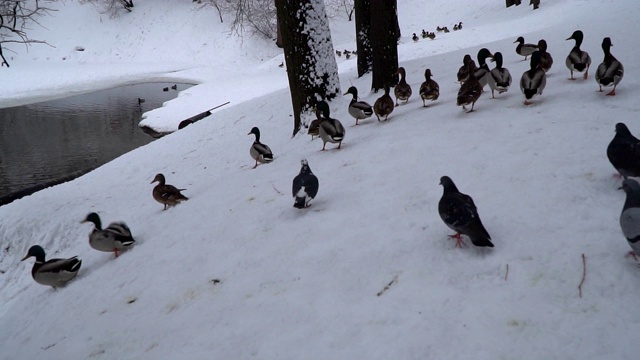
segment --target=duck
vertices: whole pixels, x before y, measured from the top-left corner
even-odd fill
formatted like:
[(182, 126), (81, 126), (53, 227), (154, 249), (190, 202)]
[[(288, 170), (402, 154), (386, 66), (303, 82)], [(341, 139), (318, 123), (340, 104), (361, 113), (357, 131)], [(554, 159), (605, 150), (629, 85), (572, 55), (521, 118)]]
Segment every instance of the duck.
[(176, 90), (177, 90), (177, 84), (175, 84), (171, 86), (171, 89)]
[(20, 261), (23, 261), (31, 257), (35, 257), (35, 262), (32, 269), (32, 277), (37, 283), (55, 288), (64, 286), (76, 277), (81, 266), (82, 261), (76, 256), (65, 259), (56, 258), (45, 261), (45, 250), (40, 245), (34, 245), (29, 248), (27, 255)]
[(389, 115), (393, 112), (394, 108), (394, 102), (390, 95), (390, 89), (388, 85), (385, 85), (384, 90), (384, 94), (374, 102), (374, 111), (377, 117), (379, 122), (382, 121), (380, 117), (384, 117), (383, 121), (386, 121)]
[(161, 173), (158, 173), (154, 178), (151, 184), (158, 182), (158, 184), (153, 188), (152, 195), (155, 200), (160, 203), (164, 205), (164, 211), (169, 207), (173, 207), (181, 202), (190, 199), (180, 193), (187, 189), (179, 189), (172, 185), (166, 184), (165, 176)]
[[(457, 99), (457, 105), (462, 106), (463, 110), (466, 110), (466, 105), (471, 104), (471, 110), (467, 111), (469, 113), (474, 111), (474, 106), (476, 101), (478, 100), (482, 93), (482, 87), (478, 80), (475, 76), (469, 76), (467, 80), (461, 86), (458, 92)], [(472, 74), (476, 64), (472, 61), (468, 63), (468, 70), (469, 74)]]
[(426, 68), (424, 76), (425, 76), (425, 81), (420, 85), (419, 93), (423, 101), (423, 106), (427, 108), (426, 100), (434, 101), (438, 99), (439, 95), (439, 87), (438, 83), (431, 78), (432, 74), (430, 68)]
[(319, 125), (319, 136), (323, 141), (323, 146), (322, 150), (324, 152), (327, 142), (338, 143), (337, 149), (341, 149), (341, 144), (345, 135), (345, 129), (339, 120), (331, 118), (329, 105), (324, 101), (317, 102), (316, 108), (322, 115)]
[(319, 135), (319, 126), (322, 119), (321, 113), (316, 107), (315, 111), (316, 115), (316, 119), (312, 121), (311, 122), (308, 127), (308, 133), (312, 138), (313, 141), (314, 137), (318, 137)]
[(462, 28), (462, 24), (464, 23), (460, 22), (458, 24), (458, 30), (461, 30)]
[(253, 143), (250, 148), (250, 155), (255, 161), (254, 170), (258, 165), (258, 163), (266, 164), (270, 163), (274, 160), (272, 151), (269, 146), (260, 142), (260, 132), (258, 127), (253, 127), (247, 135), (255, 134), (255, 139)]
[(493, 56), (493, 60), (496, 64), (495, 68), (491, 70), (490, 74), (493, 81), (490, 81), (489, 83), (492, 93), (492, 98), (495, 98), (494, 93), (497, 90), (499, 94), (501, 94), (508, 91), (512, 81), (512, 78), (508, 69), (503, 67), (503, 58), (501, 52), (496, 52)]
[(417, 33), (413, 33), (412, 38), (413, 41), (415, 42), (419, 41), (419, 37), (415, 34)]
[(114, 252), (116, 259), (120, 253), (118, 252), (131, 248), (135, 243), (135, 241), (128, 226), (123, 222), (114, 222), (110, 224), (104, 229), (102, 229), (101, 220), (98, 214), (94, 212), (90, 212), (82, 222), (83, 223), (89, 222), (94, 224), (94, 229), (89, 235), (89, 243), (92, 248), (99, 251), (108, 252)]
[(342, 54), (343, 53), (339, 50), (335, 50), (337, 56), (340, 57)]
[(319, 187), (319, 182), (317, 177), (312, 172), (306, 159), (301, 159), (301, 169), (298, 175), (293, 179), (292, 188), (292, 192), (294, 200), (294, 208), (303, 209), (310, 206), (310, 202), (316, 197)]
[(351, 86), (344, 95), (345, 96), (350, 94), (352, 95), (352, 99), (348, 107), (348, 111), (351, 116), (355, 118), (357, 126), (359, 120), (368, 118), (373, 115), (373, 109), (371, 105), (367, 102), (358, 100), (358, 91), (355, 86)]
[(439, 26), (438, 25), (436, 29), (438, 33), (439, 32), (441, 32), (445, 29)]
[[(463, 59), (463, 64), (459, 69), (457, 73), (457, 81), (460, 83), (464, 83), (467, 79), (469, 75), (469, 62), (473, 62), (471, 55), (467, 54), (466, 54)], [(474, 65), (474, 72), (475, 70), (475, 63)]]
[(454, 31), (458, 31), (458, 25), (456, 24), (454, 24), (453, 29)]
[(567, 57), (565, 62), (567, 67), (570, 71), (570, 76), (569, 80), (576, 80), (573, 76), (573, 71), (580, 72), (585, 72), (583, 78), (586, 79), (588, 78), (588, 71), (591, 63), (591, 59), (589, 55), (586, 51), (581, 50), (580, 47), (583, 41), (584, 35), (581, 30), (576, 30), (570, 37), (565, 40), (575, 40), (575, 45), (572, 49)]
[(515, 50), (517, 54), (518, 54), (525, 57), (524, 61), (528, 59), (526, 58), (533, 53), (533, 52), (538, 50), (538, 49), (537, 45), (528, 43), (525, 43), (525, 39), (521, 36), (517, 38), (517, 40), (513, 42), (518, 44)]
[(545, 40), (541, 39), (538, 43), (538, 48), (541, 55), (540, 64), (540, 66), (545, 73), (549, 71), (553, 64), (553, 59), (550, 53), (547, 52), (547, 44)]
[(396, 74), (401, 76), (398, 84), (394, 88), (394, 94), (396, 98), (395, 106), (399, 106), (398, 102), (399, 100), (404, 101), (405, 105), (409, 99), (412, 94), (412, 90), (410, 85), (406, 81), (406, 72), (403, 67), (399, 67)]
[(622, 187), (626, 194), (626, 199), (621, 212), (619, 220), (622, 232), (632, 250), (628, 254), (633, 257), (637, 261), (640, 254), (640, 228), (638, 225), (640, 222), (640, 184), (634, 179), (624, 179)]
[(444, 34), (445, 33), (449, 33), (450, 32), (448, 28), (448, 27), (445, 26), (443, 29)]
[(422, 38), (427, 38), (428, 36), (428, 32), (427, 32), (423, 29), (422, 28), (422, 32), (421, 34)]
[(429, 33), (428, 31), (427, 36), (430, 40), (434, 40), (436, 37), (436, 36), (435, 32), (431, 32)]
[(610, 51), (610, 47), (613, 46), (609, 37), (605, 37), (602, 42), (602, 47), (604, 54), (603, 62), (599, 65), (596, 71), (595, 78), (599, 86), (599, 91), (602, 92), (602, 87), (607, 87), (614, 86), (611, 92), (607, 93), (607, 95), (612, 96), (616, 95), (615, 91), (617, 86), (624, 76), (624, 68), (621, 62), (612, 55)]
[[(490, 51), (486, 48), (483, 48), (478, 51), (477, 57), (478, 61), (478, 66), (473, 73), (478, 80), (482, 88), (491, 82), (493, 82), (493, 79), (490, 73), (490, 69), (486, 63), (487, 58), (494, 58)], [(495, 85), (491, 84), (490, 87)]]
[(539, 67), (541, 54), (537, 51), (531, 55), (530, 64), (530, 70), (525, 71), (522, 75), (520, 82), (520, 88), (525, 97), (524, 105), (530, 105), (529, 101), (536, 95), (541, 95), (546, 85), (546, 73)]

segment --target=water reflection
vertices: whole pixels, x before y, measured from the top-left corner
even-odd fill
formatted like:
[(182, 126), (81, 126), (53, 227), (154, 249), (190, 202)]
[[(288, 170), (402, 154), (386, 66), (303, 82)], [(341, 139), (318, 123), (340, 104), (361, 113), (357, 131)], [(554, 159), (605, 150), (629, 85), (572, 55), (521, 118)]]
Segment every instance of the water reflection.
[(177, 84), (175, 89), (170, 88), (175, 84), (155, 83), (128, 86), (41, 103), (10, 108), (0, 109), (0, 205), (12, 200), (10, 194), (17, 193), (22, 196), (68, 177), (74, 177), (91, 170), (131, 150), (148, 143), (154, 140), (141, 131), (138, 126), (142, 113), (160, 107), (162, 103), (176, 97), (178, 92), (192, 86), (187, 84)]

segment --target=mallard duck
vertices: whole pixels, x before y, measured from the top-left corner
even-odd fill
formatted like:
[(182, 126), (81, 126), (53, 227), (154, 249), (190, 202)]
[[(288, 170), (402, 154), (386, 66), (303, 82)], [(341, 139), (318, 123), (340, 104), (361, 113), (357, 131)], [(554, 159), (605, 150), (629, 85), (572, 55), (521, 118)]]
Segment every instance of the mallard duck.
[(168, 207), (172, 207), (180, 203), (180, 202), (188, 200), (188, 198), (180, 193), (187, 189), (179, 189), (174, 186), (165, 183), (165, 176), (160, 173), (156, 175), (151, 183), (158, 182), (158, 184), (153, 189), (152, 194), (154, 199), (158, 202), (164, 205), (164, 211)]
[(410, 85), (406, 81), (406, 72), (403, 67), (399, 67), (396, 74), (401, 76), (398, 84), (394, 88), (394, 94), (396, 98), (395, 106), (399, 106), (398, 101), (400, 100), (405, 102), (403, 103), (407, 103), (409, 99), (412, 94), (412, 90)]
[(462, 28), (462, 24), (464, 23), (460, 22), (458, 24), (458, 30), (461, 30)]
[(394, 108), (394, 102), (390, 95), (390, 89), (388, 85), (385, 85), (384, 90), (385, 93), (379, 98), (375, 101), (373, 108), (379, 122), (382, 121), (380, 117), (384, 117), (385, 122), (389, 115), (393, 112)]
[(320, 136), (319, 135), (319, 126), (322, 119), (322, 116), (320, 111), (316, 108), (315, 111), (316, 115), (316, 119), (312, 121), (311, 122), (308, 127), (308, 134), (311, 135), (313, 141), (314, 137)]
[(589, 67), (591, 63), (591, 59), (589, 55), (586, 51), (582, 51), (580, 47), (583, 41), (584, 36), (582, 31), (576, 30), (567, 40), (575, 39), (575, 45), (572, 49), (567, 57), (565, 62), (567, 67), (570, 71), (570, 76), (569, 80), (576, 80), (573, 76), (573, 71), (581, 72), (585, 71), (583, 78), (586, 79), (588, 78), (588, 73)]
[(540, 63), (540, 67), (545, 71), (545, 73), (549, 71), (553, 64), (553, 59), (551, 55), (547, 51), (547, 44), (545, 40), (541, 39), (538, 43), (538, 48), (541, 55)]
[(602, 92), (602, 87), (608, 87), (613, 86), (613, 90), (606, 95), (614, 96), (616, 95), (615, 90), (618, 84), (622, 79), (624, 75), (624, 68), (621, 62), (616, 59), (610, 52), (610, 47), (613, 46), (609, 37), (605, 37), (602, 43), (602, 47), (604, 54), (604, 60), (598, 67), (595, 76), (595, 78), (599, 86), (599, 91)]
[[(462, 107), (466, 111), (466, 105), (472, 104), (472, 108), (467, 112), (473, 112), (475, 103), (478, 100), (482, 93), (482, 87), (475, 76), (469, 76), (467, 81), (464, 82), (458, 92), (457, 99), (457, 105)], [(473, 61), (468, 64), (468, 72), (472, 75), (475, 64)]]
[(177, 84), (175, 84), (171, 86), (171, 89), (176, 90), (177, 90)]
[(503, 62), (503, 58), (501, 52), (496, 52), (492, 59), (496, 64), (495, 68), (491, 70), (490, 74), (493, 81), (490, 81), (489, 83), (492, 93), (492, 98), (495, 98), (494, 93), (497, 90), (499, 94), (507, 92), (512, 82), (512, 78), (508, 69), (502, 67)]
[[(478, 80), (482, 88), (491, 82), (493, 82), (493, 79), (490, 73), (490, 70), (486, 62), (487, 58), (492, 58), (493, 56), (489, 50), (485, 48), (479, 50), (477, 56), (478, 62), (478, 66), (473, 73)], [(495, 85), (491, 83), (490, 87)]]
[(258, 127), (253, 127), (247, 135), (255, 134), (255, 139), (253, 143), (250, 148), (250, 155), (255, 161), (254, 170), (258, 165), (258, 163), (262, 163), (266, 164), (271, 162), (274, 160), (272, 152), (268, 145), (264, 144), (260, 142), (260, 132)]
[(458, 25), (456, 24), (454, 24), (453, 29), (454, 31), (458, 31)]
[(432, 74), (430, 69), (426, 69), (424, 75), (426, 80), (420, 85), (419, 93), (423, 101), (423, 106), (425, 107), (427, 106), (425, 101), (428, 100), (434, 101), (438, 99), (439, 95), (439, 87), (438, 83), (431, 78)]
[(443, 29), (444, 34), (445, 33), (449, 33), (450, 32), (448, 28), (448, 27), (445, 26)]
[[(459, 69), (457, 73), (457, 81), (461, 83), (465, 82), (467, 79), (469, 75), (469, 63), (474, 61), (473, 60), (471, 56), (472, 55), (466, 54), (463, 59), (463, 64)], [(474, 65), (474, 72), (475, 70), (475, 63)]]
[(422, 32), (421, 34), (422, 38), (427, 38), (428, 36), (428, 32), (427, 32), (423, 29), (422, 28)]
[(541, 95), (546, 85), (546, 73), (539, 67), (540, 59), (540, 53), (536, 51), (531, 55), (530, 64), (530, 70), (524, 72), (521, 78), (520, 85), (521, 90), (525, 97), (524, 105), (530, 105), (529, 101), (536, 95)]
[(427, 36), (428, 38), (432, 40), (433, 40), (437, 37), (436, 36), (435, 32), (431, 32), (429, 33), (428, 31)]
[(94, 224), (94, 229), (89, 235), (89, 244), (94, 249), (105, 252), (114, 252), (117, 259), (119, 251), (128, 249), (134, 245), (135, 241), (132, 236), (131, 232), (127, 225), (123, 222), (114, 222), (104, 229), (101, 226), (101, 220), (98, 214), (92, 211), (81, 223), (90, 222)]
[(528, 59), (526, 58), (533, 53), (533, 52), (538, 50), (538, 49), (537, 45), (528, 43), (525, 43), (525, 39), (521, 36), (517, 38), (517, 40), (513, 42), (518, 44), (515, 50), (517, 54), (518, 54), (525, 57), (524, 61)]
[(438, 32), (442, 32), (443, 30), (444, 29), (439, 26), (438, 25), (436, 29)]
[(293, 179), (292, 188), (292, 192), (294, 199), (294, 207), (301, 209), (308, 207), (317, 194), (319, 187), (319, 182), (316, 176), (311, 171), (306, 159), (301, 159), (301, 169), (298, 175)]
[(337, 148), (340, 149), (343, 140), (345, 135), (345, 129), (340, 121), (336, 119), (330, 118), (330, 109), (328, 104), (324, 101), (320, 101), (316, 106), (317, 110), (319, 110), (322, 115), (320, 124), (319, 125), (319, 135), (323, 142), (323, 146), (322, 151), (324, 151), (327, 142), (335, 143), (339, 144)]
[(342, 54), (343, 53), (339, 50), (335, 50), (337, 56), (340, 57)]
[(415, 42), (419, 41), (419, 37), (415, 34), (417, 33), (413, 33), (412, 38), (413, 41)]
[(345, 94), (345, 96), (350, 94), (352, 95), (352, 99), (348, 107), (348, 113), (356, 119), (356, 126), (359, 120), (369, 118), (373, 113), (373, 109), (371, 105), (364, 101), (358, 101), (358, 91), (355, 86), (351, 86)]
[(20, 261), (23, 261), (31, 257), (35, 257), (36, 259), (32, 269), (32, 276), (35, 281), (40, 284), (50, 286), (55, 288), (63, 286), (70, 281), (75, 278), (81, 266), (82, 261), (75, 256), (67, 259), (51, 259), (45, 262), (45, 251), (40, 245), (34, 245), (29, 249), (27, 255)]

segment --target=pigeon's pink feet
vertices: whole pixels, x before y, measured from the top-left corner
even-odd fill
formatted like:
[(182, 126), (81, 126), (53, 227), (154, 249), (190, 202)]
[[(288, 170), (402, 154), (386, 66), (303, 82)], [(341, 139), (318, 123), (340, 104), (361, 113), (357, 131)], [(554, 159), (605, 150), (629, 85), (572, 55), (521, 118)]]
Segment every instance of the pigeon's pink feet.
[(466, 247), (466, 245), (462, 239), (462, 234), (460, 233), (458, 233), (453, 235), (449, 235), (447, 236), (451, 239), (456, 239), (456, 245), (453, 247), (457, 248), (461, 248)]
[(638, 258), (634, 251), (631, 251), (625, 256), (630, 257), (628, 256), (633, 257), (636, 262), (638, 261)]

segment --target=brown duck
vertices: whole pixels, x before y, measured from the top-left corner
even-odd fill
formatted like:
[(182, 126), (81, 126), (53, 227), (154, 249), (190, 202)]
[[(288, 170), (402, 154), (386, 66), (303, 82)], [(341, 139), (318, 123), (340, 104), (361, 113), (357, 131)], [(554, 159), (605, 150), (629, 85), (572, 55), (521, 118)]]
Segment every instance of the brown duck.
[(412, 90), (410, 85), (406, 81), (406, 72), (403, 67), (399, 67), (396, 74), (400, 75), (400, 79), (398, 84), (394, 87), (394, 93), (396, 100), (395, 106), (399, 106), (398, 102), (399, 100), (404, 101), (406, 104), (412, 94)]
[[(465, 106), (471, 104), (471, 110), (466, 112), (473, 112), (475, 103), (479, 98), (482, 92), (482, 86), (478, 80), (475, 76), (469, 76), (467, 80), (462, 85), (458, 93), (457, 100), (457, 105), (462, 106), (464, 110), (467, 110)], [(473, 68), (475, 67), (475, 63), (471, 62), (468, 65), (468, 70), (470, 74), (473, 74)]]
[(156, 175), (151, 183), (158, 182), (158, 185), (155, 186), (152, 192), (153, 198), (160, 203), (164, 205), (164, 211), (169, 207), (174, 206), (183, 201), (189, 200), (189, 199), (180, 192), (187, 189), (179, 189), (174, 186), (165, 183), (165, 178), (163, 174), (160, 173)]
[(390, 90), (389, 85), (385, 85), (385, 94), (376, 100), (374, 104), (374, 111), (378, 119), (378, 121), (382, 121), (380, 117), (384, 117), (385, 122), (389, 115), (393, 112), (394, 108), (394, 102), (390, 95), (389, 96)]

